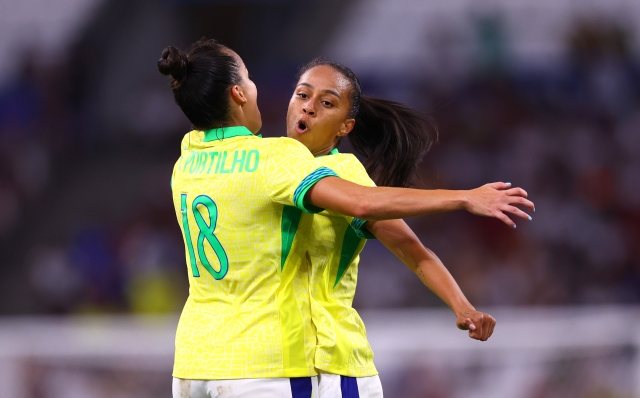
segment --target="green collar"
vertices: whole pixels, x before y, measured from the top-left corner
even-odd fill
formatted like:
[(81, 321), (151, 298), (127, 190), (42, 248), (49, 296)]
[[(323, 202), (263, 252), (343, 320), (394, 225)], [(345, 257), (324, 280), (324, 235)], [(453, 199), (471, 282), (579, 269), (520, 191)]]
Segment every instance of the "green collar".
[[(234, 126), (230, 127), (217, 128), (204, 131), (204, 137), (203, 142), (207, 142), (225, 139), (240, 136), (253, 136), (255, 135), (244, 126)], [(256, 136), (261, 137), (260, 134)]]
[(320, 157), (332, 155), (339, 154), (339, 152), (337, 148), (333, 148), (327, 155), (323, 155), (317, 156), (315, 157)]

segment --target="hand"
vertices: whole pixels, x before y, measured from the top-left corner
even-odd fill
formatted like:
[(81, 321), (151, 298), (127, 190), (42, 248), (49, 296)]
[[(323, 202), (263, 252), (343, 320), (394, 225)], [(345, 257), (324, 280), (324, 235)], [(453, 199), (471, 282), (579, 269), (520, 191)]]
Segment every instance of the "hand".
[(468, 312), (464, 312), (459, 315), (456, 322), (457, 327), (462, 330), (469, 330), (469, 337), (481, 341), (486, 341), (492, 334), (495, 327), (496, 321), (491, 315), (476, 311), (470, 311)]
[(478, 188), (468, 191), (468, 201), (465, 206), (466, 210), (476, 215), (491, 217), (497, 218), (509, 226), (515, 229), (515, 223), (504, 213), (509, 213), (531, 221), (530, 215), (514, 206), (519, 205), (526, 207), (533, 212), (535, 208), (533, 203), (527, 199), (528, 193), (520, 188), (511, 188), (511, 183), (496, 182), (494, 183), (486, 184)]

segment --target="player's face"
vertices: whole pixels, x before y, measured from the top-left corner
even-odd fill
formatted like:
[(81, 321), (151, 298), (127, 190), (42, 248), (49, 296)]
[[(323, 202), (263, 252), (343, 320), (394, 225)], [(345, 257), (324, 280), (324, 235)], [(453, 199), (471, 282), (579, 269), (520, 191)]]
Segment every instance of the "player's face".
[(354, 124), (354, 120), (347, 117), (350, 107), (351, 84), (342, 74), (330, 66), (322, 65), (310, 69), (303, 74), (299, 80), (289, 104), (287, 116), (287, 136), (301, 142), (315, 155), (324, 155), (334, 148), (338, 140), (350, 132)]
[(257, 103), (257, 88), (254, 82), (250, 79), (248, 71), (243, 61), (236, 55), (240, 63), (240, 74), (242, 78), (242, 82), (240, 85), (248, 102), (243, 105), (243, 110), (246, 120), (246, 127), (254, 134), (258, 132), (262, 126), (261, 115)]

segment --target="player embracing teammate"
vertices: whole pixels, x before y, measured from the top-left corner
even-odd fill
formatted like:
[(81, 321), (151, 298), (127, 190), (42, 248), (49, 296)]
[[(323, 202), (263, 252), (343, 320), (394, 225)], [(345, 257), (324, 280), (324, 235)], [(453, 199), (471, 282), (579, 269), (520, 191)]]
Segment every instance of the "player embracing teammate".
[[(341, 333), (361, 323), (350, 302), (355, 286), (355, 272), (363, 238), (373, 234), (410, 266), (457, 313), (459, 328), (471, 329), (470, 336), (484, 340), (490, 336), (495, 321), (488, 314), (476, 313), (435, 255), (423, 247), (400, 218), (461, 209), (480, 215), (495, 217), (514, 225), (504, 212), (528, 218), (515, 204), (533, 208), (524, 191), (499, 182), (468, 191), (424, 190), (389, 187), (375, 187), (355, 158), (340, 163), (341, 154), (315, 158), (304, 145), (290, 138), (261, 138), (255, 135), (262, 125), (257, 103), (257, 91), (241, 58), (232, 50), (212, 40), (200, 40), (185, 53), (172, 46), (164, 50), (158, 64), (160, 72), (171, 77), (175, 100), (192, 124), (194, 130), (185, 135), (171, 181), (176, 216), (183, 233), (190, 290), (177, 330), (173, 388), (173, 397), (267, 398), (278, 397), (382, 397), (363, 326), (358, 333)], [(316, 125), (321, 106), (331, 106), (314, 93), (305, 94), (314, 101), (295, 108), (294, 99), (303, 97), (296, 90), (288, 112), (307, 112), (305, 122), (295, 121), (297, 133), (311, 137), (324, 125), (339, 122), (333, 138), (346, 135), (358, 125), (358, 116), (347, 111), (356, 107), (352, 96), (355, 85), (344, 84), (339, 67), (318, 64), (304, 73), (296, 89), (311, 86), (325, 94), (332, 90), (343, 101), (334, 116)], [(335, 74), (313, 82), (303, 77), (317, 69)], [(334, 232), (318, 237), (318, 227), (336, 220)], [(352, 316), (344, 323), (335, 323), (344, 310)], [(329, 260), (325, 269), (319, 266), (324, 252)], [(326, 328), (323, 332), (318, 325), (326, 320)], [(322, 387), (318, 392), (318, 370)]]

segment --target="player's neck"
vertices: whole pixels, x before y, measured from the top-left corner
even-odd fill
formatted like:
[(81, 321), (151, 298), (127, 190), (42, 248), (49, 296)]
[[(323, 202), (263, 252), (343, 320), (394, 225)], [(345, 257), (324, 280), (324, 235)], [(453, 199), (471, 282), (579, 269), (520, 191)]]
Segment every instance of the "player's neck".
[(248, 128), (248, 122), (246, 116), (242, 110), (241, 106), (231, 106), (229, 118), (226, 124), (231, 127), (232, 126), (243, 126)]
[(315, 157), (328, 155), (334, 147), (334, 144), (332, 144), (324, 148), (314, 151), (312, 151), (313, 156)]

